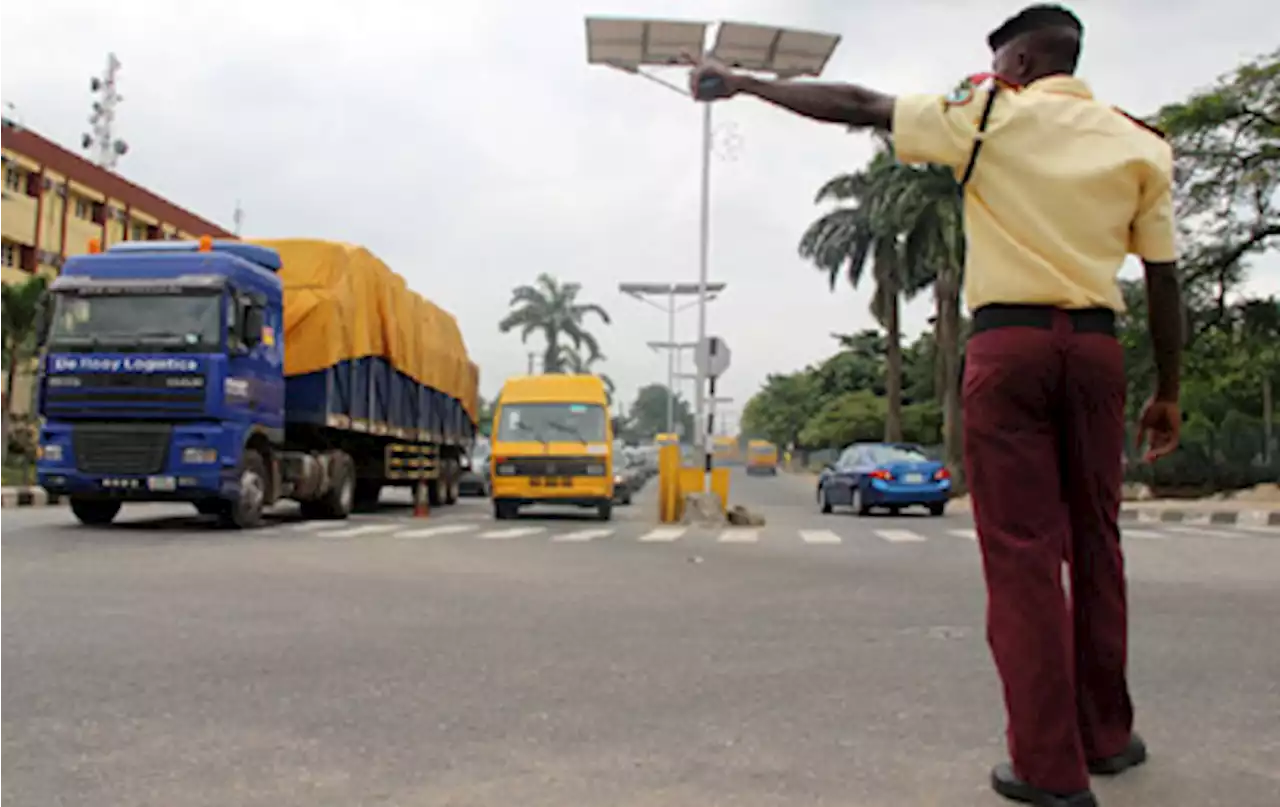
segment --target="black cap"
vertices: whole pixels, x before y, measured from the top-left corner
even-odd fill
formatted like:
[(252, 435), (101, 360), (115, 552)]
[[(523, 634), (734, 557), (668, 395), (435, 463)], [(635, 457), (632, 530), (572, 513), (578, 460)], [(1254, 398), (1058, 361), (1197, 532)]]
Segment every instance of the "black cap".
[(1007, 20), (989, 34), (987, 41), (993, 53), (1017, 37), (1032, 32), (1053, 29), (1071, 30), (1079, 37), (1083, 31), (1082, 23), (1074, 13), (1061, 5), (1049, 4), (1035, 4), (1028, 7)]

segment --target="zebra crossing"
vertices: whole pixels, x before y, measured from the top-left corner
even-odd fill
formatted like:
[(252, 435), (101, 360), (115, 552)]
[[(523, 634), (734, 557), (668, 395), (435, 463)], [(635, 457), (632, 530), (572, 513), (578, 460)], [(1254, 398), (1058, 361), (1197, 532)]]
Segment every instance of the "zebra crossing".
[[(855, 522), (840, 528), (734, 527), (712, 529), (675, 525), (654, 526), (627, 522), (587, 527), (579, 523), (463, 521), (421, 522), (406, 519), (361, 521), (354, 518), (345, 522), (309, 521), (283, 525), (289, 531), (319, 538), (342, 540), (384, 538), (400, 540), (465, 539), (493, 542), (533, 539), (558, 544), (579, 544), (607, 541), (632, 541), (644, 544), (666, 544), (689, 542), (741, 545), (792, 543), (809, 546), (836, 546), (868, 541), (893, 546), (907, 546), (943, 542), (977, 542), (977, 530), (929, 524), (933, 529), (911, 529), (898, 525), (879, 527)], [(1170, 541), (1192, 538), (1238, 539), (1280, 537), (1280, 527), (1205, 527), (1144, 525), (1140, 527), (1122, 527), (1122, 538), (1147, 542)]]

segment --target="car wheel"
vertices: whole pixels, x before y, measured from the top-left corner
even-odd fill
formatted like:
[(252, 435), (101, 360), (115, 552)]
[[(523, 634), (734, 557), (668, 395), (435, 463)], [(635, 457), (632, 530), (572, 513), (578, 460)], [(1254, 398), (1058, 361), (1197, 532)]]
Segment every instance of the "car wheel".
[(818, 500), (820, 508), (820, 512), (823, 514), (830, 514), (832, 511), (832, 506), (828, 498), (826, 490), (824, 486), (820, 486), (818, 490)]
[(855, 486), (852, 491), (851, 498), (851, 505), (854, 512), (860, 516), (867, 515), (871, 509), (864, 501), (862, 492), (860, 486)]
[(940, 502), (938, 503), (933, 503), (928, 506), (929, 512), (931, 516), (939, 517), (944, 515), (946, 507), (946, 502)]

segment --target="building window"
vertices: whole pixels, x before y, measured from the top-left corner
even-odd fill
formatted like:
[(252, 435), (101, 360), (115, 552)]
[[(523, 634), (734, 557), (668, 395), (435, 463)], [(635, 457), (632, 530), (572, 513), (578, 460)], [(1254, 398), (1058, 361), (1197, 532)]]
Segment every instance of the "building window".
[(25, 194), (27, 190), (26, 178), (23, 171), (19, 167), (12, 165), (6, 165), (4, 172), (4, 188), (8, 191)]
[(145, 224), (135, 222), (131, 224), (129, 239), (132, 240), (146, 240), (147, 234)]
[(94, 203), (90, 200), (80, 196), (75, 196), (74, 214), (76, 218), (87, 221), (93, 221), (94, 215)]
[(9, 241), (4, 241), (2, 246), (3, 252), (3, 266), (7, 268), (19, 268), (21, 263), (19, 250), (17, 244)]

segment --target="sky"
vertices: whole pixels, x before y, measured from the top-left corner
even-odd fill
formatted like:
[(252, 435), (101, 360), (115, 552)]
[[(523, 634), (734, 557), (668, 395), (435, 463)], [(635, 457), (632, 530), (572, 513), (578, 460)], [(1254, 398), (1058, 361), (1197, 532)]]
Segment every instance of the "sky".
[[(666, 338), (666, 315), (618, 292), (619, 282), (698, 280), (700, 112), (694, 103), (644, 79), (585, 62), (585, 15), (762, 23), (842, 34), (825, 76), (892, 92), (948, 92), (961, 77), (988, 68), (985, 34), (1025, 3), (1005, 0), (858, 2), (854, 0), (471, 0), (368, 0), (363, 3), (197, 0), (172, 7), (157, 0), (44, 0), (5, 4), (0, 42), (0, 91), (9, 116), (68, 147), (77, 145), (90, 109), (89, 77), (103, 70), (108, 50), (122, 61), (117, 132), (131, 146), (117, 170), (132, 180), (228, 228), (239, 201), (247, 237), (316, 237), (365, 244), (427, 297), (456, 315), (488, 398), (542, 345), (497, 332), (514, 288), (545, 272), (583, 285), (582, 297), (611, 311), (612, 326), (593, 324), (623, 402), (646, 383), (665, 382), (666, 360), (645, 343)], [(710, 278), (728, 287), (708, 308), (708, 331), (725, 339), (733, 359), (717, 390), (738, 411), (769, 373), (797, 370), (834, 352), (832, 333), (870, 328), (869, 289), (829, 288), (826, 276), (796, 256), (799, 237), (821, 210), (812, 199), (830, 176), (859, 168), (873, 150), (870, 136), (795, 118), (748, 98), (714, 107), (715, 156), (711, 164)], [(1082, 0), (1071, 5), (1086, 24), (1081, 74), (1098, 96), (1139, 115), (1148, 113), (1276, 45), (1274, 12), (1266, 0)], [(1250, 283), (1258, 292), (1280, 293), (1280, 262), (1270, 258), (1255, 268)], [(910, 335), (925, 327), (933, 302), (927, 294), (907, 305), (904, 317)], [(679, 314), (677, 339), (689, 342), (696, 334), (696, 310)], [(681, 83), (685, 73), (669, 68), (664, 76)]]

